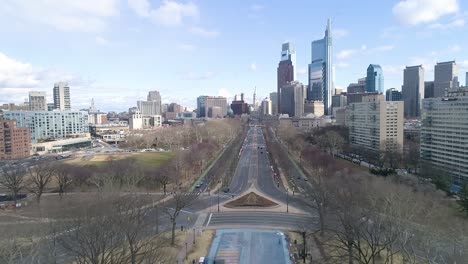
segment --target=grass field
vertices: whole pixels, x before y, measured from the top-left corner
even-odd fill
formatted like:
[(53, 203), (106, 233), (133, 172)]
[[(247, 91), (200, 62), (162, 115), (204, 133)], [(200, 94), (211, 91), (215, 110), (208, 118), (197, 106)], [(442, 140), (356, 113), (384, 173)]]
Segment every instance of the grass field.
[(68, 163), (75, 165), (82, 165), (80, 166), (91, 165), (102, 166), (110, 159), (114, 159), (118, 160), (128, 158), (134, 158), (139, 165), (148, 165), (158, 167), (170, 159), (174, 155), (170, 152), (147, 152), (143, 153), (124, 153), (108, 154), (96, 155), (90, 159), (86, 159), (86, 157), (82, 157), (65, 161)]

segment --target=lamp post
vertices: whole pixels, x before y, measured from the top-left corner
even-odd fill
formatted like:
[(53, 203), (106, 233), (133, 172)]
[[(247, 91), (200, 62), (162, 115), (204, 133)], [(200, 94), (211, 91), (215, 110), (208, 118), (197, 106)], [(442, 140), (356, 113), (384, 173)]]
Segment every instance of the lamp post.
[(288, 203), (289, 205), (289, 200), (288, 189), (286, 189), (286, 195), (287, 209), (287, 214), (289, 211), (289, 209), (288, 206), (289, 208)]
[(194, 246), (196, 242), (195, 232), (195, 228), (193, 228), (193, 242)]
[(188, 259), (188, 255), (187, 242), (185, 244), (186, 250), (186, 254), (185, 259), (187, 260)]

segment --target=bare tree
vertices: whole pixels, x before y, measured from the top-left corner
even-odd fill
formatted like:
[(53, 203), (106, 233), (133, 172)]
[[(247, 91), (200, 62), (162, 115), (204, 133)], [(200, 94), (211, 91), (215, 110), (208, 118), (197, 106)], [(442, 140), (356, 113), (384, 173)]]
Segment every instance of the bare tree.
[(193, 192), (183, 191), (176, 187), (175, 191), (173, 193), (172, 199), (168, 200), (164, 206), (164, 212), (169, 216), (171, 224), (171, 245), (175, 245), (175, 234), (176, 226), (177, 222), (176, 222), (179, 215), (182, 210), (194, 202), (198, 196), (198, 194)]
[(29, 187), (29, 191), (33, 192), (36, 196), (37, 201), (39, 204), (42, 195), (48, 186), (52, 179), (55, 173), (54, 169), (51, 165), (47, 164), (40, 164), (28, 169), (29, 173), (29, 180), (30, 182)]
[(0, 184), (4, 186), (11, 194), (14, 200), (15, 204), (15, 208), (16, 208), (17, 200), (18, 195), (24, 187), (25, 185), (25, 176), (26, 172), (23, 168), (15, 166), (5, 166), (3, 167), (2, 168), (2, 174), (0, 177)]
[(341, 135), (334, 131), (330, 131), (326, 133), (319, 137), (318, 142), (320, 147), (328, 153), (332, 155), (336, 154), (342, 150), (345, 143), (344, 139)]
[(63, 194), (67, 192), (72, 183), (71, 173), (72, 169), (71, 166), (65, 163), (61, 163), (55, 167), (55, 174), (54, 174), (58, 187), (59, 196), (62, 197)]

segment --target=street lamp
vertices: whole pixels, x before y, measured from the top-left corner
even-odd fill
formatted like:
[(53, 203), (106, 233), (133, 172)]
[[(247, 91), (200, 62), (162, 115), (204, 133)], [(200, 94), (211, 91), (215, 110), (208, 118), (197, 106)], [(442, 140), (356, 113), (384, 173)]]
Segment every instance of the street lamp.
[(288, 203), (289, 205), (289, 200), (288, 189), (286, 189), (286, 195), (287, 209), (287, 214), (289, 211), (289, 209), (288, 206), (289, 208)]
[(221, 190), (218, 189), (217, 204), (218, 202), (217, 211), (220, 212), (219, 201), (219, 191)]
[(185, 244), (186, 250), (186, 254), (185, 259), (188, 260), (188, 255), (187, 242)]
[(194, 246), (196, 242), (195, 239), (196, 239), (195, 236), (195, 228), (193, 228), (193, 242)]

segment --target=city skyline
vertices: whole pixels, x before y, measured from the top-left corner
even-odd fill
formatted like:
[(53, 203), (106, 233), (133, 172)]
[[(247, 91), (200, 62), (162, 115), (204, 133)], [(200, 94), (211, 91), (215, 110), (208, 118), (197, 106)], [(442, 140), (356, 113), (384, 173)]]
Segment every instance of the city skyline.
[[(56, 2), (5, 1), (0, 8), (0, 30), (4, 37), (0, 53), (0, 103), (21, 103), (28, 95), (29, 91), (47, 91), (47, 101), (52, 102), (52, 89), (55, 82), (68, 81), (73, 96), (72, 109), (87, 108), (92, 97), (103, 111), (123, 111), (134, 105), (137, 100), (143, 99), (149, 90), (160, 90), (163, 102), (175, 102), (195, 109), (197, 95), (227, 96), (230, 102), (234, 94), (245, 93), (248, 102), (255, 86), (259, 99), (276, 90), (276, 71), (279, 45), (287, 41), (295, 43), (297, 60), (297, 81), (308, 83), (307, 65), (310, 61), (310, 42), (322, 38), (327, 18), (332, 17), (333, 45), (333, 60), (335, 67), (335, 86), (344, 89), (352, 82), (366, 75), (366, 69), (369, 64), (381, 64), (385, 78), (385, 89), (394, 88), (401, 90), (404, 66), (424, 65), (426, 82), (434, 79), (434, 65), (438, 62), (457, 60), (460, 83), (465, 83), (465, 72), (468, 68), (468, 58), (461, 55), (466, 47), (462, 32), (466, 29), (466, 4), (456, 0), (445, 1), (442, 7), (434, 1), (398, 1), (381, 3), (379, 14), (374, 14), (364, 0), (347, 3), (332, 1), (315, 5), (306, 1), (294, 1), (298, 19), (285, 23), (279, 2), (216, 3), (204, 1), (189, 2), (173, 1), (133, 1), (105, 0), (97, 4), (84, 1), (84, 5)], [(312, 24), (306, 15), (312, 8), (318, 10)], [(355, 18), (356, 11), (369, 13), (370, 18)], [(239, 13), (248, 18), (239, 23)], [(56, 39), (61, 39), (59, 48)], [(89, 22), (78, 23), (81, 19)]]

